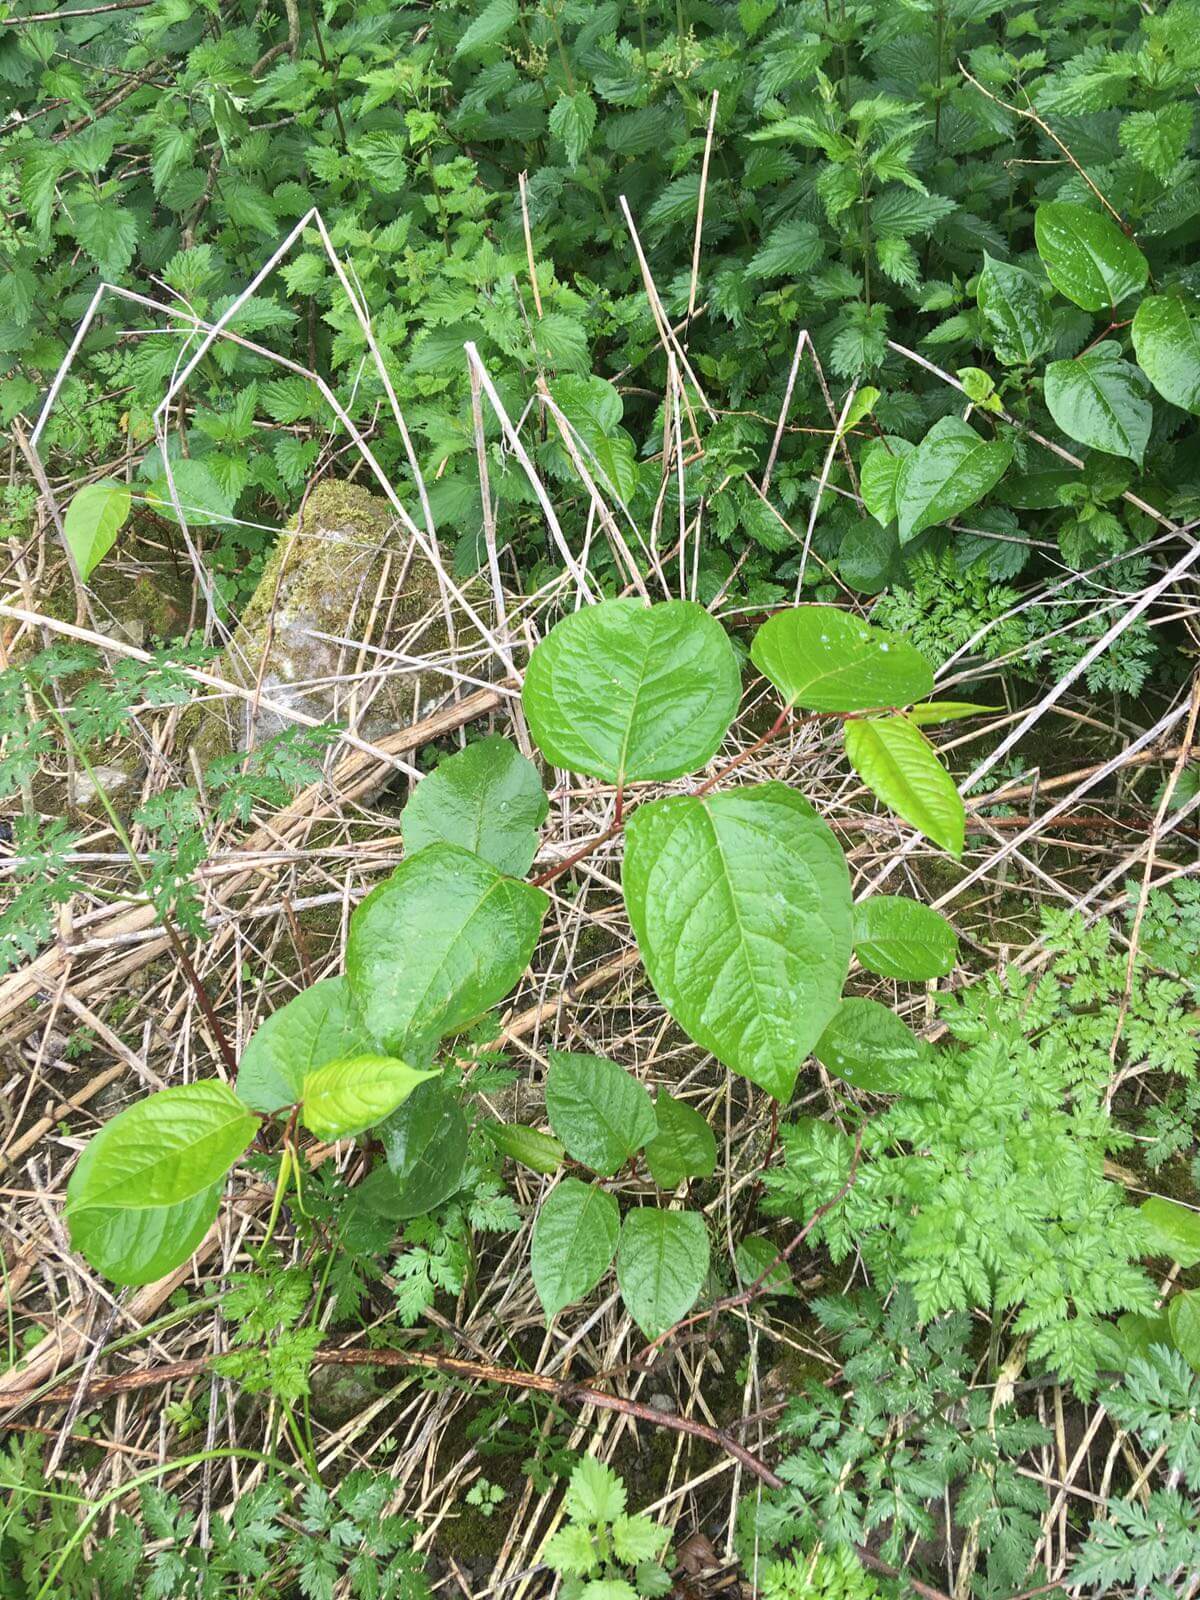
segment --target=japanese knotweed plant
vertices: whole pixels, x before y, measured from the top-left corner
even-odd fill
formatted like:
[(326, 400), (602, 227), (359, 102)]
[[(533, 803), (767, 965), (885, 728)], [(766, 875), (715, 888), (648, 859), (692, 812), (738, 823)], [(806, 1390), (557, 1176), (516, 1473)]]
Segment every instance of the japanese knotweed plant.
[[(616, 599), (566, 616), (531, 655), (522, 698), (529, 731), (552, 765), (614, 787), (614, 823), (587, 847), (528, 881), (548, 803), (535, 767), (502, 737), (485, 738), (446, 760), (418, 787), (403, 816), (406, 858), (352, 915), (344, 975), (317, 981), (268, 1018), (247, 1044), (234, 1085), (215, 1080), (162, 1090), (119, 1114), (86, 1147), (67, 1188), (67, 1218), (75, 1246), (100, 1270), (123, 1284), (151, 1281), (187, 1258), (214, 1218), (225, 1176), (253, 1141), (282, 1150), (275, 1209), (306, 1168), (296, 1143), (299, 1127), (326, 1141), (377, 1131), (387, 1161), (364, 1184), (364, 1199), (392, 1221), (427, 1214), (457, 1192), (467, 1159), (467, 1123), (438, 1061), (442, 1043), (503, 1001), (529, 965), (550, 902), (543, 886), (623, 828), (625, 905), (649, 979), (665, 1009), (700, 1047), (783, 1103), (809, 1053), (860, 1088), (894, 1090), (915, 1041), (883, 1005), (841, 997), (852, 954), (873, 973), (919, 981), (951, 970), (955, 935), (937, 913), (900, 897), (876, 897), (854, 907), (846, 859), (833, 833), (804, 796), (780, 781), (724, 786), (740, 756), (693, 790), (627, 804), (638, 786), (672, 782), (711, 763), (739, 709), (742, 671), (726, 631), (697, 603)], [(915, 648), (831, 607), (805, 606), (771, 616), (752, 640), (751, 659), (781, 695), (782, 707), (760, 745), (802, 717), (838, 719), (850, 764), (873, 792), (953, 856), (963, 849), (964, 805), (921, 728), (981, 708), (929, 701), (933, 672)], [(534, 1227), (532, 1273), (548, 1317), (592, 1290), (616, 1257), (618, 1284), (634, 1321), (653, 1338), (690, 1310), (708, 1277), (709, 1237), (700, 1213), (649, 1204), (622, 1216), (603, 1186), (568, 1175), (551, 1190)], [(663, 1091), (655, 1104), (634, 1077), (603, 1057), (553, 1055), (545, 1087), (552, 1136), (532, 1128), (494, 1124), (490, 1134), (500, 1151), (547, 1175), (571, 1160), (603, 1180), (640, 1156), (664, 1192), (715, 1170), (716, 1142), (701, 1116)]]

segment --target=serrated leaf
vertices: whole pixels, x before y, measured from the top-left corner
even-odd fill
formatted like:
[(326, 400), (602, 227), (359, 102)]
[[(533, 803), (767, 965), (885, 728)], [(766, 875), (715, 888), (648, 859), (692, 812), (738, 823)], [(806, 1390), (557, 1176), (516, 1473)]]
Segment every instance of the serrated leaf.
[(796, 276), (808, 271), (820, 259), (823, 247), (819, 229), (811, 222), (797, 219), (780, 223), (773, 228), (745, 268), (750, 277), (765, 278), (780, 276)]
[(378, 1124), (397, 1108), (421, 1082), (437, 1074), (414, 1069), (400, 1059), (374, 1054), (363, 1055), (329, 1062), (307, 1074), (302, 1084), (301, 1121), (318, 1138), (333, 1140), (355, 1136)]
[(548, 813), (548, 802), (536, 768), (503, 736), (493, 735), (473, 743), (443, 761), (417, 785), (400, 818), (406, 853), (409, 857), (438, 840), (470, 850), (502, 872), (517, 878), (527, 873), (537, 849), (538, 829)]
[(75, 236), (79, 243), (96, 264), (105, 280), (119, 281), (131, 263), (138, 240), (138, 224), (136, 216), (115, 196), (105, 200), (93, 199), (72, 202), (71, 215)]
[(102, 480), (82, 488), (73, 496), (65, 514), (63, 527), (66, 540), (85, 582), (112, 546), (118, 533), (127, 519), (131, 508), (131, 494), (127, 484), (113, 480)]
[(737, 660), (725, 631), (699, 604), (677, 600), (648, 607), (633, 599), (615, 599), (585, 608), (561, 620), (531, 654), (521, 700), (535, 741), (554, 765), (619, 784), (677, 777), (701, 767), (715, 754), (739, 706), (741, 683)]
[(845, 726), (845, 747), (850, 764), (871, 790), (894, 812), (956, 857), (961, 857), (964, 842), (965, 814), (962, 800), (954, 782), (919, 729), (905, 717), (851, 719)]
[(907, 1072), (921, 1058), (917, 1040), (901, 1019), (885, 1006), (867, 998), (852, 997), (845, 999), (814, 1049), (814, 1054), (826, 1069), (855, 1087), (872, 1093), (895, 1094), (903, 1092)]
[(1088, 311), (1113, 311), (1127, 296), (1145, 285), (1150, 270), (1141, 251), (1108, 216), (1073, 202), (1053, 201), (1040, 206), (1035, 215), (1035, 236), (1038, 253), (1054, 286), (1071, 301)]
[(547, 1116), (554, 1131), (572, 1157), (602, 1176), (612, 1176), (655, 1135), (657, 1127), (653, 1105), (646, 1090), (631, 1074), (609, 1059), (593, 1055), (552, 1052), (545, 1087)]
[(653, 1559), (662, 1549), (667, 1539), (667, 1532), (645, 1515), (624, 1515), (614, 1520), (611, 1529), (614, 1552), (621, 1562), (630, 1565)]
[(864, 503), (871, 514), (881, 525), (886, 526), (897, 517), (896, 487), (902, 461), (918, 447), (900, 436), (886, 435), (881, 439), (873, 440), (863, 451), (860, 467), (860, 487)]
[(548, 1323), (564, 1307), (587, 1296), (607, 1271), (616, 1253), (620, 1222), (616, 1200), (602, 1189), (573, 1178), (564, 1178), (541, 1204), (534, 1224), (531, 1247), (531, 1269), (534, 1283)]
[(1122, 147), (1129, 151), (1137, 162), (1161, 181), (1166, 182), (1187, 150), (1192, 126), (1192, 107), (1184, 101), (1175, 101), (1156, 109), (1130, 113), (1122, 120), (1118, 134)]
[(1170, 403), (1200, 416), (1200, 312), (1176, 296), (1146, 296), (1139, 305), (1132, 324), (1132, 338), (1139, 365), (1160, 395)]
[(304, 1080), (310, 1072), (328, 1062), (370, 1052), (375, 1044), (353, 1011), (346, 978), (338, 977), (321, 980), (302, 991), (259, 1025), (243, 1052), (238, 1071), (238, 1096), (253, 1109), (269, 1114), (300, 1100)]
[(503, 875), (487, 862), (458, 846), (437, 842), (403, 861), (389, 880), (372, 891), (352, 915), (347, 946), (346, 974), (352, 999), (369, 1033), (388, 1051), (410, 1061), (427, 1063), (440, 1039), (481, 1015), (510, 992), (530, 962), (549, 900), (541, 890)]
[(1147, 397), (1150, 385), (1139, 369), (1121, 358), (1116, 342), (1107, 342), (1070, 361), (1051, 362), (1044, 371), (1045, 403), (1056, 423), (1069, 437), (1089, 447), (1141, 463), (1153, 421), (1153, 408)]
[(623, 1481), (610, 1467), (591, 1456), (584, 1456), (573, 1468), (566, 1496), (566, 1510), (573, 1520), (595, 1525), (610, 1524), (625, 1511), (626, 1493)]
[(1200, 1263), (1200, 1213), (1162, 1196), (1153, 1195), (1143, 1202), (1139, 1209), (1140, 1215), (1151, 1236), (1153, 1253), (1170, 1257), (1185, 1269)]
[(957, 937), (951, 925), (937, 912), (919, 902), (900, 896), (873, 895), (855, 906), (853, 928), (854, 953), (865, 968), (879, 976), (904, 981), (924, 981), (948, 974), (953, 968), (957, 955)]
[(1012, 446), (1006, 439), (985, 440), (970, 425), (955, 417), (944, 417), (932, 426), (916, 450), (903, 458), (897, 477), (895, 492), (899, 537), (905, 544), (925, 528), (943, 524), (975, 504), (998, 483), (1012, 460)]
[(617, 1254), (617, 1277), (625, 1307), (646, 1337), (654, 1339), (687, 1314), (700, 1294), (708, 1274), (710, 1246), (704, 1219), (696, 1212), (660, 1210), (648, 1206), (628, 1213), (622, 1225)]
[(707, 1121), (686, 1102), (660, 1090), (655, 1103), (656, 1134), (645, 1147), (645, 1158), (652, 1177), (660, 1188), (673, 1191), (684, 1179), (710, 1177), (715, 1169), (717, 1154), (716, 1139)]
[(846, 611), (833, 607), (812, 605), (797, 607), (775, 614), (758, 629), (751, 646), (751, 660), (779, 690), (787, 705), (817, 712), (843, 712), (906, 705), (931, 693), (934, 673), (925, 658), (902, 638), (871, 627)]
[(799, 1067), (837, 1008), (849, 963), (851, 908), (846, 858), (832, 833), (800, 794), (778, 782), (703, 797), (679, 796), (638, 807), (628, 824), (623, 879), (625, 901), (646, 969), (661, 1003), (699, 1045), (782, 1101), (790, 1096)]
[(597, 111), (595, 101), (585, 89), (561, 94), (550, 112), (548, 120), (550, 131), (563, 142), (571, 166), (578, 166), (587, 148), (596, 125)]
[(997, 357), (1004, 365), (1029, 365), (1048, 349), (1053, 341), (1053, 329), (1042, 283), (1031, 273), (1015, 265), (994, 260), (985, 250), (984, 264), (977, 281), (977, 301)]
[(491, 0), (465, 29), (459, 38), (453, 53), (455, 59), (477, 55), (500, 42), (517, 22), (519, 13), (517, 0)]

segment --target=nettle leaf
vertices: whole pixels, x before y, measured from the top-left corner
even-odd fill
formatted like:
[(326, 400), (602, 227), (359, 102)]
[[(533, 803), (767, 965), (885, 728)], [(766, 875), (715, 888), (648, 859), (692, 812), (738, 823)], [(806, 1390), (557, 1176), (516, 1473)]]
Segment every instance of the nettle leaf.
[(879, 976), (904, 981), (924, 981), (947, 974), (953, 969), (957, 955), (957, 937), (951, 925), (937, 912), (919, 902), (900, 896), (874, 895), (854, 907), (853, 942), (854, 952), (862, 966)]
[(803, 797), (779, 782), (702, 797), (678, 796), (640, 806), (629, 821), (623, 875), (625, 902), (647, 972), (660, 1001), (694, 1041), (781, 1101), (789, 1098), (800, 1066), (837, 1008), (849, 964), (851, 911), (848, 868), (834, 835)]
[(1029, 365), (1050, 347), (1054, 334), (1043, 282), (1021, 267), (995, 260), (985, 250), (984, 265), (977, 279), (977, 300), (997, 358), (1006, 365)]
[(924, 735), (906, 716), (849, 720), (845, 726), (845, 748), (850, 764), (867, 785), (890, 809), (956, 857), (961, 857), (964, 843), (965, 815), (962, 799), (953, 781)]
[(566, 1153), (565, 1148), (558, 1139), (526, 1125), (484, 1121), (482, 1127), (494, 1146), (504, 1155), (533, 1171), (543, 1175), (552, 1175), (561, 1165)]
[(1109, 217), (1077, 203), (1054, 201), (1041, 205), (1034, 216), (1036, 246), (1051, 282), (1064, 295), (1086, 311), (1113, 311), (1128, 295), (1144, 287), (1150, 271), (1144, 254)]
[(346, 978), (336, 977), (318, 981), (292, 999), (260, 1024), (243, 1052), (238, 1071), (238, 1094), (245, 1104), (258, 1111), (272, 1113), (301, 1100), (304, 1081), (311, 1071), (330, 1061), (370, 1052), (375, 1044), (354, 1012)]
[(1172, 1341), (1179, 1352), (1194, 1370), (1200, 1372), (1200, 1290), (1180, 1292), (1170, 1300), (1167, 1310), (1168, 1324)]
[(655, 1338), (687, 1314), (697, 1299), (708, 1275), (710, 1248), (704, 1217), (692, 1211), (668, 1211), (647, 1207), (630, 1212), (623, 1221), (617, 1253), (617, 1277), (625, 1307), (646, 1337)]
[(716, 1140), (710, 1125), (691, 1105), (660, 1090), (655, 1103), (657, 1133), (645, 1147), (645, 1158), (652, 1177), (660, 1189), (673, 1190), (686, 1179), (710, 1177), (715, 1169), (717, 1154)]
[(112, 546), (118, 533), (128, 518), (131, 506), (131, 493), (127, 484), (112, 480), (103, 480), (84, 487), (74, 495), (66, 511), (63, 523), (65, 538), (85, 582)]
[(814, 1049), (814, 1054), (826, 1069), (855, 1087), (872, 1093), (897, 1094), (903, 1092), (907, 1072), (920, 1058), (920, 1047), (912, 1032), (889, 1008), (870, 999), (853, 997), (845, 999)]
[(811, 222), (797, 219), (783, 222), (773, 228), (746, 267), (747, 274), (752, 277), (764, 278), (780, 276), (794, 277), (807, 271), (816, 264), (824, 251), (819, 229)]
[(896, 487), (903, 459), (915, 451), (918, 446), (899, 436), (885, 435), (880, 439), (874, 440), (863, 450), (860, 466), (860, 485), (863, 501), (871, 515), (885, 527), (897, 518)]
[(519, 11), (517, 0), (490, 0), (463, 32), (454, 48), (454, 58), (459, 59), (480, 54), (500, 42), (517, 22)]
[(470, 850), (504, 873), (517, 878), (527, 873), (537, 851), (538, 831), (547, 814), (549, 804), (536, 769), (507, 738), (495, 734), (473, 743), (443, 761), (418, 784), (400, 817), (406, 854), (410, 856), (438, 840)]
[(603, 1176), (612, 1176), (655, 1135), (657, 1127), (653, 1105), (645, 1088), (629, 1073), (609, 1059), (593, 1055), (552, 1052), (546, 1079), (545, 1095), (547, 1114), (553, 1130), (573, 1158)]
[(73, 201), (70, 212), (75, 238), (95, 263), (106, 280), (119, 282), (132, 262), (139, 232), (137, 216), (116, 195), (103, 199), (82, 199)]
[(468, 1154), (469, 1126), (458, 1101), (447, 1092), (439, 1076), (418, 1084), (401, 1107), (382, 1124), (379, 1132), (387, 1166), (372, 1173), (360, 1191), (376, 1211), (394, 1221), (428, 1213), (456, 1193), (461, 1184)]
[(1058, 426), (1071, 438), (1091, 448), (1141, 462), (1148, 441), (1154, 413), (1148, 397), (1151, 388), (1141, 370), (1120, 357), (1120, 345), (1108, 341), (1073, 360), (1052, 362), (1045, 367), (1044, 391), (1047, 407)]
[(542, 890), (503, 875), (487, 862), (456, 845), (437, 842), (404, 860), (389, 879), (373, 891), (352, 914), (345, 967), (351, 995), (369, 1033), (387, 1050), (411, 1061), (427, 1063), (440, 1039), (484, 1013), (512, 989), (530, 962), (549, 900)]
[(1192, 130), (1192, 108), (1186, 101), (1176, 101), (1157, 109), (1131, 113), (1122, 120), (1118, 133), (1120, 143), (1138, 163), (1164, 183), (1170, 178), (1177, 164), (1186, 152)]
[(620, 1222), (617, 1200), (601, 1188), (570, 1177), (563, 1179), (541, 1203), (534, 1225), (531, 1244), (531, 1268), (535, 1288), (549, 1324), (563, 1307), (583, 1299), (595, 1287), (609, 1267), (617, 1250)]
[(1171, 1257), (1184, 1269), (1200, 1263), (1200, 1213), (1165, 1197), (1154, 1195), (1143, 1202), (1139, 1209), (1140, 1215), (1151, 1237), (1153, 1253)]
[(421, 1082), (438, 1074), (416, 1070), (397, 1058), (372, 1054), (329, 1062), (306, 1075), (302, 1088), (301, 1121), (318, 1138), (333, 1140), (354, 1136), (367, 1130), (396, 1110)]
[(934, 424), (916, 450), (903, 458), (897, 477), (895, 492), (899, 537), (904, 544), (925, 529), (945, 522), (974, 505), (999, 482), (1012, 460), (1012, 446), (1007, 439), (985, 440), (970, 426), (957, 417), (944, 417)]
[(585, 89), (569, 93), (562, 93), (550, 112), (548, 120), (550, 131), (564, 143), (569, 163), (574, 167), (580, 164), (596, 126), (597, 112), (595, 101)]
[(561, 620), (531, 655), (521, 697), (531, 734), (554, 765), (617, 784), (674, 778), (703, 766), (716, 752), (737, 711), (742, 686), (736, 655), (722, 626), (699, 605), (689, 601), (670, 601), (647, 607), (636, 599), (615, 599), (585, 608)]
[(779, 690), (788, 705), (815, 712), (839, 712), (901, 706), (923, 698), (933, 690), (933, 671), (921, 653), (900, 637), (875, 629), (844, 610), (812, 604), (777, 613), (758, 629), (751, 646), (751, 660)]
[(1132, 338), (1139, 365), (1160, 395), (1174, 405), (1200, 416), (1200, 312), (1176, 296), (1148, 296), (1140, 302), (1132, 323)]

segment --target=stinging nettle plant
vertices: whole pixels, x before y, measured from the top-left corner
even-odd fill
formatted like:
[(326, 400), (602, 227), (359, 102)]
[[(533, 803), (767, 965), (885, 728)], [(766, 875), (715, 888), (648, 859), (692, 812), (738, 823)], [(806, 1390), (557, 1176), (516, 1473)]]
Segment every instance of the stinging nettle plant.
[[(904, 897), (876, 896), (854, 906), (846, 858), (832, 831), (804, 796), (781, 781), (727, 785), (747, 751), (690, 791), (630, 803), (635, 786), (665, 783), (703, 769), (715, 756), (739, 709), (742, 672), (725, 629), (695, 602), (613, 599), (566, 616), (531, 654), (522, 701), (531, 736), (553, 765), (615, 787), (614, 822), (587, 846), (528, 881), (548, 803), (536, 768), (506, 739), (493, 735), (448, 758), (416, 789), (402, 817), (406, 857), (352, 914), (344, 975), (316, 982), (262, 1022), (242, 1054), (235, 1087), (216, 1079), (162, 1090), (109, 1121), (85, 1149), (68, 1184), (66, 1216), (75, 1248), (116, 1283), (148, 1283), (187, 1259), (215, 1217), (225, 1177), (254, 1141), (282, 1155), (271, 1227), (287, 1190), (303, 1181), (298, 1129), (330, 1142), (374, 1131), (386, 1158), (359, 1189), (363, 1202), (391, 1221), (430, 1212), (458, 1191), (467, 1161), (467, 1121), (438, 1061), (443, 1044), (505, 999), (530, 963), (550, 900), (544, 887), (623, 829), (625, 905), (649, 979), (664, 1008), (701, 1048), (784, 1104), (808, 1055), (861, 1089), (896, 1093), (916, 1047), (912, 1035), (884, 1005), (842, 995), (852, 957), (880, 976), (918, 982), (950, 972), (957, 954), (953, 929), (934, 911)], [(808, 605), (775, 614), (756, 631), (750, 658), (779, 694), (780, 711), (752, 751), (799, 722), (826, 718), (840, 722), (849, 765), (892, 810), (956, 857), (963, 851), (964, 804), (921, 727), (986, 709), (931, 700), (932, 669), (912, 646), (832, 607)], [(701, 1213), (647, 1204), (621, 1218), (615, 1198), (597, 1182), (566, 1176), (551, 1190), (534, 1225), (532, 1276), (548, 1318), (592, 1290), (614, 1261), (625, 1306), (651, 1339), (689, 1312), (707, 1280), (710, 1243)], [(717, 1143), (702, 1116), (663, 1090), (655, 1103), (635, 1077), (601, 1056), (553, 1054), (545, 1086), (553, 1135), (513, 1124), (483, 1124), (499, 1152), (549, 1176), (570, 1159), (602, 1180), (641, 1158), (664, 1195), (715, 1171)]]

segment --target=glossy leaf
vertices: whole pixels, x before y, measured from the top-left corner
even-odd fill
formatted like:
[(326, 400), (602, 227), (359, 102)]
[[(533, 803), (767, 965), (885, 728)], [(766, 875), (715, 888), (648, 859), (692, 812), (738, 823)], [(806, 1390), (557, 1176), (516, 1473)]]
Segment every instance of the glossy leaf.
[(613, 1176), (658, 1130), (649, 1093), (630, 1073), (608, 1059), (593, 1055), (552, 1052), (545, 1087), (547, 1114), (553, 1130), (573, 1158), (603, 1176)]
[(997, 357), (1005, 366), (1029, 365), (1049, 348), (1054, 338), (1043, 281), (1019, 266), (994, 260), (985, 250), (983, 267), (978, 276), (976, 293), (978, 305)]
[(646, 1207), (627, 1213), (622, 1226), (617, 1253), (617, 1276), (624, 1304), (642, 1332), (650, 1339), (658, 1336), (687, 1314), (698, 1298), (708, 1274), (710, 1246), (704, 1218), (692, 1211), (669, 1211)]
[(1035, 216), (1035, 236), (1038, 253), (1052, 283), (1066, 297), (1085, 310), (1094, 312), (1114, 310), (1129, 294), (1143, 287), (1148, 278), (1148, 263), (1140, 250), (1109, 217), (1078, 203), (1055, 201), (1040, 205)]
[(837, 1008), (849, 963), (851, 907), (846, 858), (832, 833), (801, 794), (778, 782), (703, 797), (677, 796), (639, 807), (628, 824), (623, 879), (626, 905), (648, 975), (663, 1005), (699, 1045), (782, 1101), (789, 1098), (799, 1067)]
[(496, 734), (473, 743), (441, 762), (415, 789), (402, 814), (401, 823), (406, 855), (411, 856), (432, 843), (446, 842), (474, 852), (501, 872), (519, 878), (529, 870), (537, 849), (538, 831), (548, 812), (548, 801), (536, 768), (506, 739)]
[(532, 1171), (544, 1175), (552, 1175), (561, 1165), (566, 1153), (564, 1146), (558, 1139), (526, 1125), (485, 1121), (482, 1125), (485, 1133), (500, 1152)]
[(918, 448), (911, 442), (899, 436), (886, 435), (881, 439), (874, 440), (864, 448), (860, 464), (860, 487), (864, 503), (873, 517), (885, 527), (897, 517), (896, 488), (902, 461)]
[(947, 522), (976, 503), (998, 483), (1012, 460), (1012, 444), (1006, 439), (984, 439), (973, 427), (956, 417), (944, 417), (934, 424), (916, 450), (904, 457), (897, 478), (895, 491), (899, 537), (904, 544), (926, 528)]
[(1172, 1341), (1179, 1352), (1194, 1370), (1200, 1372), (1200, 1289), (1180, 1292), (1169, 1301), (1167, 1309), (1168, 1324)]
[(855, 906), (853, 926), (854, 953), (863, 967), (879, 976), (904, 981), (924, 981), (948, 974), (953, 969), (957, 955), (957, 937), (952, 926), (937, 912), (917, 901), (899, 896), (874, 895)]
[(319, 1138), (331, 1140), (354, 1136), (376, 1125), (399, 1107), (419, 1083), (438, 1074), (418, 1071), (399, 1059), (372, 1054), (329, 1062), (309, 1073), (303, 1082), (301, 1119), (305, 1126)]
[(530, 730), (539, 746), (554, 765), (614, 783), (671, 779), (704, 766), (715, 754), (737, 711), (741, 692), (740, 669), (724, 628), (697, 603), (674, 600), (647, 607), (635, 599), (616, 599), (582, 609), (559, 622), (531, 655), (525, 678), (523, 703)]
[(502, 875), (493, 866), (458, 846), (438, 842), (404, 860), (389, 879), (369, 894), (351, 917), (345, 969), (351, 994), (369, 1032), (387, 1051), (415, 1064), (426, 1065), (441, 1038), (487, 1011), (513, 988), (530, 961), (549, 900), (541, 890)]
[(582, 1300), (593, 1289), (609, 1268), (617, 1248), (620, 1223), (617, 1201), (603, 1189), (569, 1177), (562, 1180), (543, 1201), (534, 1224), (531, 1246), (531, 1267), (534, 1284), (548, 1323), (566, 1305)]
[(1200, 1213), (1162, 1196), (1154, 1195), (1145, 1200), (1139, 1208), (1141, 1217), (1151, 1236), (1153, 1253), (1170, 1257), (1185, 1269), (1200, 1263)]
[(288, 1001), (259, 1025), (243, 1052), (239, 1066), (237, 1085), (239, 1098), (253, 1109), (270, 1114), (300, 1100), (304, 1080), (310, 1072), (330, 1061), (371, 1052), (376, 1046), (353, 1010), (347, 981), (343, 976), (318, 981)]
[(74, 495), (65, 513), (63, 527), (66, 541), (74, 557), (84, 582), (111, 548), (131, 509), (131, 493), (127, 484), (113, 480), (103, 480), (85, 486)]
[(966, 812), (955, 784), (924, 735), (904, 716), (850, 720), (845, 724), (845, 748), (850, 764), (866, 784), (890, 809), (956, 857), (963, 853)]
[(391, 1219), (400, 1220), (429, 1212), (456, 1193), (461, 1184), (468, 1151), (469, 1127), (460, 1105), (446, 1090), (439, 1076), (418, 1084), (400, 1108), (381, 1125), (379, 1136), (383, 1144), (388, 1182), (380, 1181), (371, 1196), (373, 1207)]
[(1045, 403), (1056, 423), (1069, 437), (1088, 447), (1141, 462), (1148, 441), (1153, 418), (1149, 383), (1139, 369), (1119, 356), (1120, 346), (1108, 341), (1074, 360), (1049, 363), (1044, 372)]
[(933, 689), (933, 672), (925, 658), (902, 638), (873, 628), (842, 609), (810, 604), (775, 614), (758, 629), (751, 646), (752, 661), (779, 690), (788, 705), (822, 713), (902, 706), (928, 695)]
[(655, 1103), (657, 1133), (645, 1147), (645, 1158), (652, 1177), (660, 1189), (673, 1190), (686, 1179), (710, 1177), (715, 1170), (717, 1155), (716, 1139), (707, 1121), (687, 1102), (660, 1090)]
[(886, 1006), (865, 998), (846, 998), (814, 1049), (814, 1054), (826, 1069), (855, 1087), (872, 1093), (897, 1094), (903, 1091), (907, 1069), (920, 1057), (919, 1045), (911, 1030)]
[(1176, 296), (1147, 296), (1139, 305), (1132, 324), (1132, 338), (1139, 365), (1160, 395), (1172, 404), (1200, 416), (1200, 309)]
[(186, 1199), (171, 1205), (132, 1209), (119, 1206), (68, 1206), (65, 1215), (72, 1245), (95, 1269), (121, 1286), (138, 1286), (160, 1280), (189, 1258), (215, 1221), (223, 1185), (220, 1180)]
[(936, 725), (975, 716), (995, 713), (1003, 709), (999, 706), (953, 701), (929, 701), (908, 707), (905, 713), (909, 720), (918, 726)]
[(797, 1292), (786, 1260), (779, 1260), (780, 1249), (770, 1240), (760, 1235), (745, 1237), (737, 1246), (735, 1256), (735, 1267), (740, 1288), (747, 1289), (762, 1280), (758, 1293), (772, 1293), (794, 1297)]

